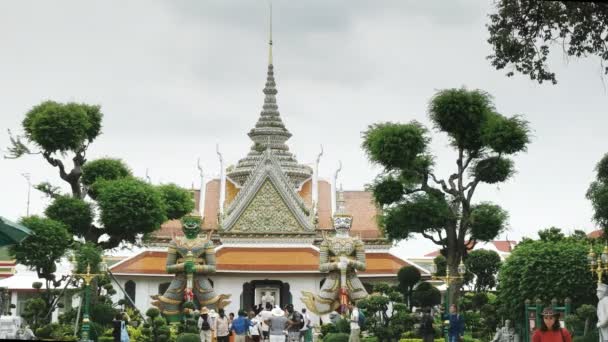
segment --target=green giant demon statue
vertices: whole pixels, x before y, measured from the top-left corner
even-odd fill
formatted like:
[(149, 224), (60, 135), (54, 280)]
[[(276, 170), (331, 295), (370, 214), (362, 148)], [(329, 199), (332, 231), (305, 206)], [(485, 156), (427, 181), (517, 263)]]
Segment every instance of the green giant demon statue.
[(164, 294), (153, 296), (155, 300), (152, 304), (158, 307), (170, 322), (180, 322), (182, 311), (185, 307), (183, 303), (192, 302), (197, 309), (204, 307), (217, 309), (222, 308), (228, 304), (230, 295), (216, 295), (207, 276), (216, 272), (215, 252), (214, 245), (210, 238), (210, 232), (206, 238), (199, 237), (200, 229), (200, 218), (188, 216), (182, 219), (182, 229), (184, 236), (176, 237), (169, 243), (166, 265), (166, 272), (175, 275), (169, 287)]

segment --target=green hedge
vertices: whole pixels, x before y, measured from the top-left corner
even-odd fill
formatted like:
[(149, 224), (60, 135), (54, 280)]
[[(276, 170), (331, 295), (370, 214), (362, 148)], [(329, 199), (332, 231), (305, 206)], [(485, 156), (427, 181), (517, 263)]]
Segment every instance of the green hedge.
[(189, 333), (186, 333), (178, 335), (176, 342), (200, 342), (200, 338), (199, 334)]
[(349, 340), (349, 334), (343, 333), (330, 333), (325, 337), (323, 338), (323, 342), (348, 342)]

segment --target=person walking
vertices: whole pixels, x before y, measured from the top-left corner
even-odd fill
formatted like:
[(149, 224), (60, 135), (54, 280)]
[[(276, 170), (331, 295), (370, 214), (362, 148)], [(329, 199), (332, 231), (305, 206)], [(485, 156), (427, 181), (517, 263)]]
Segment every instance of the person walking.
[(262, 333), (260, 320), (256, 317), (256, 313), (252, 310), (249, 314), (249, 319), (251, 323), (251, 325), (249, 328), (249, 335), (248, 339), (252, 342), (260, 342)]
[(113, 338), (114, 342), (119, 342), (121, 341), (121, 337), (122, 325), (124, 323), (122, 319), (122, 314), (118, 312), (115, 316), (114, 320), (112, 321), (113, 333)]
[(267, 323), (266, 323), (272, 315), (271, 310), (272, 312), (272, 306), (270, 303), (266, 303), (265, 308), (265, 309), (261, 311), (258, 315), (260, 322), (261, 320), (262, 332), (262, 340), (265, 341), (269, 341), (269, 327)]
[(207, 307), (203, 307), (200, 312), (200, 316), (198, 321), (198, 325), (200, 332), (200, 336), (201, 342), (212, 342), (212, 320), (209, 316), (209, 311)]
[(217, 342), (229, 342), (229, 335), (230, 331), (229, 328), (230, 324), (229, 319), (225, 314), (224, 309), (218, 309), (218, 317), (214, 320), (215, 327), (214, 329), (216, 333)]
[(540, 329), (537, 329), (534, 333), (532, 339), (533, 342), (572, 342), (572, 338), (570, 332), (565, 328), (561, 328), (559, 317), (559, 313), (555, 311), (550, 307), (543, 308), (542, 314), (543, 320), (542, 318)]
[(420, 327), (420, 334), (423, 338), (423, 342), (434, 342), (434, 336), (433, 317), (431, 316), (431, 312), (430, 308), (423, 308), (423, 314), (421, 318)]
[(306, 308), (302, 308), (302, 314), (304, 322), (304, 326), (300, 331), (300, 342), (312, 342), (312, 324), (310, 316), (307, 312)]
[(449, 309), (449, 313), (447, 317), (449, 322), (448, 337), (448, 342), (459, 342), (463, 337), (465, 328), (465, 324), (464, 317), (458, 313), (458, 308), (455, 304), (451, 304)]
[(294, 310), (293, 304), (287, 304), (286, 307), (288, 323), (287, 329), (288, 331), (288, 342), (299, 342), (300, 338), (300, 331), (303, 325), (303, 317), (298, 311)]
[(270, 318), (266, 322), (269, 326), (269, 342), (285, 342), (285, 336), (284, 332), (287, 327), (287, 318), (284, 311), (277, 307), (272, 310)]
[(360, 336), (359, 315), (359, 311), (355, 304), (351, 303), (348, 306), (350, 313), (350, 330), (349, 342), (359, 342), (360, 340)]
[(235, 334), (234, 342), (246, 342), (246, 337), (248, 333), (251, 324), (250, 320), (246, 316), (246, 312), (242, 309), (238, 311), (238, 316), (232, 323), (231, 331)]

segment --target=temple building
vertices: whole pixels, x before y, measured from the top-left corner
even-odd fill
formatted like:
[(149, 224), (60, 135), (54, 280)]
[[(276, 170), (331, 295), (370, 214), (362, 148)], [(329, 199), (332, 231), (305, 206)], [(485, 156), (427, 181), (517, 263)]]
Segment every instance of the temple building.
[[(203, 233), (210, 234), (216, 248), (217, 271), (208, 278), (217, 293), (231, 294), (231, 301), (225, 312), (233, 312), (269, 301), (281, 306), (292, 302), (297, 310), (304, 306), (300, 299), (302, 291), (319, 292), (324, 275), (319, 270), (319, 245), (325, 234), (333, 234), (332, 219), (338, 201), (353, 218), (351, 235), (360, 237), (365, 243), (367, 269), (358, 275), (365, 285), (380, 282), (396, 283), (396, 271), (409, 263), (388, 252), (393, 245), (385, 239), (376, 221), (379, 210), (373, 202), (372, 193), (365, 191), (336, 191), (336, 178), (332, 183), (318, 178), (318, 160), (315, 168), (301, 164), (291, 152), (287, 142), (292, 135), (284, 125), (276, 100), (277, 88), (275, 83), (271, 40), (266, 82), (263, 92), (265, 96), (262, 110), (255, 126), (247, 133), (253, 142), (247, 154), (234, 165), (225, 168), (222, 163), (220, 178), (203, 182), (200, 190), (192, 190), (195, 201), (195, 215), (201, 216)], [(180, 221), (168, 221), (155, 233), (153, 246), (111, 265), (110, 270), (141, 311), (151, 307), (150, 296), (164, 293), (173, 276), (165, 272), (166, 246), (173, 236), (182, 234)], [(424, 279), (429, 277), (428, 271), (420, 267)], [(118, 290), (117, 300), (123, 296)]]

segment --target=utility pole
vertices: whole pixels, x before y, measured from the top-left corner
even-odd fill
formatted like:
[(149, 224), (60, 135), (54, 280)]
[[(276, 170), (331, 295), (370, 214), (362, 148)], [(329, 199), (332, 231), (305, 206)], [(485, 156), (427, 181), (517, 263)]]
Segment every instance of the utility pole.
[(29, 216), (30, 201), (31, 185), (31, 181), (30, 174), (28, 173), (23, 173), (21, 174), (27, 181), (27, 185), (28, 189), (27, 194), (27, 199), (26, 216)]

